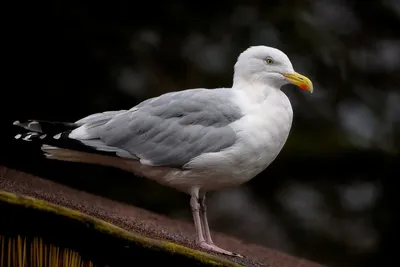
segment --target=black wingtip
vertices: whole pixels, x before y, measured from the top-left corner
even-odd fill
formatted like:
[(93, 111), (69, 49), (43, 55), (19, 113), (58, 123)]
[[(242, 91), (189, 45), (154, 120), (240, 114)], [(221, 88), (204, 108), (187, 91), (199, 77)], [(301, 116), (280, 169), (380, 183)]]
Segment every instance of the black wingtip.
[(13, 125), (23, 128), (29, 131), (31, 131), (50, 134), (53, 135), (67, 131), (72, 130), (80, 126), (74, 123), (64, 122), (53, 121), (35, 120), (28, 120), (24, 121), (14, 120)]

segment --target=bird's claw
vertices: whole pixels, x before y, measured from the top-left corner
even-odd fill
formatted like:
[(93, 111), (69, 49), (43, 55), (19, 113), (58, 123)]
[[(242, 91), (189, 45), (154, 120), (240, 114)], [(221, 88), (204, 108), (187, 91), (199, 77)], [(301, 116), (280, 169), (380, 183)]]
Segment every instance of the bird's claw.
[(209, 244), (205, 242), (202, 242), (198, 245), (202, 248), (208, 251), (210, 251), (226, 255), (231, 256), (242, 258), (245, 258), (242, 255), (232, 252), (225, 250), (213, 244)]

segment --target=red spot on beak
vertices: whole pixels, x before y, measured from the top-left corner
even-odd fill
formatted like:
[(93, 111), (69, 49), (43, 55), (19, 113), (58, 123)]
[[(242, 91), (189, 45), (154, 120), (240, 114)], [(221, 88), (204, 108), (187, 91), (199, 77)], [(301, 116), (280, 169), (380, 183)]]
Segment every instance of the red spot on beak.
[(306, 90), (308, 89), (307, 85), (305, 84), (301, 84), (300, 87), (301, 89)]

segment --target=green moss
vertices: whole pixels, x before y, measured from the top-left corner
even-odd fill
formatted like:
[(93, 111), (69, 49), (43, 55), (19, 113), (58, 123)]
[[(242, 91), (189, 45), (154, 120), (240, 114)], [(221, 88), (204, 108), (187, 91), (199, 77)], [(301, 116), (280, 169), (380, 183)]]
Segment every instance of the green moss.
[[(56, 226), (80, 229), (77, 233), (79, 232), (78, 236), (88, 234), (84, 232), (90, 232), (90, 238), (96, 236), (96, 240), (102, 240), (102, 246), (110, 245), (109, 249), (105, 250), (111, 253), (111, 250), (115, 250), (119, 257), (124, 257), (123, 253), (125, 253), (127, 258), (132, 258), (132, 253), (139, 255), (151, 253), (147, 255), (164, 255), (163, 257), (170, 260), (186, 258), (187, 263), (191, 262), (201, 266), (241, 266), (226, 259), (199, 251), (166, 241), (161, 241), (154, 239), (145, 237), (125, 230), (112, 224), (77, 211), (41, 200), (25, 196), (19, 196), (11, 192), (0, 191), (0, 206), (7, 215), (7, 212), (13, 212), (11, 216), (6, 216), (6, 220), (12, 220), (15, 214), (20, 214), (24, 213), (34, 217), (29, 219), (34, 223), (42, 218), (40, 223), (43, 229), (48, 229), (44, 225), (53, 223), (56, 217), (58, 221), (63, 220), (62, 223)], [(19, 228), (29, 228), (30, 226), (26, 224), (20, 224)], [(15, 221), (9, 224), (8, 227), (12, 227), (19, 222)], [(98, 246), (97, 242), (93, 241), (89, 246)], [(34, 230), (38, 228), (38, 223), (36, 227), (31, 226)], [(47, 215), (52, 215), (51, 219), (48, 219)], [(22, 217), (18, 220), (28, 220)], [(48, 236), (53, 236), (56, 234), (52, 233)], [(118, 245), (122, 248), (117, 250)], [(111, 247), (112, 243), (115, 247)], [(21, 229), (16, 230), (21, 232)], [(99, 254), (98, 252), (92, 255)]]

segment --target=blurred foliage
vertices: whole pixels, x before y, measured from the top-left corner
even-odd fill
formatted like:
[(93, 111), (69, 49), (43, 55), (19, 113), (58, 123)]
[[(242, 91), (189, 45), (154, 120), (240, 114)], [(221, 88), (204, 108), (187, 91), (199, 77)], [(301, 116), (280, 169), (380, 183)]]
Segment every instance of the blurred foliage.
[[(160, 2), (140, 1), (89, 2), (55, 1), (46, 6), (19, 7), (19, 24), (14, 32), (18, 57), (15, 61), (18, 77), (10, 88), (12, 108), (6, 115), (9, 120), (32, 118), (52, 120), (74, 121), (90, 113), (108, 110), (129, 108), (147, 98), (171, 91), (199, 87), (229, 87), (232, 83), (233, 66), (239, 53), (249, 46), (262, 44), (276, 47), (287, 53), (297, 71), (309, 77), (315, 84), (314, 95), (304, 94), (290, 85), (283, 88), (291, 100), (295, 114), (292, 132), (282, 153), (268, 169), (239, 190), (212, 194), (210, 200), (212, 225), (216, 229), (234, 234), (252, 242), (260, 243), (335, 266), (392, 266), (393, 248), (400, 238), (394, 215), (398, 209), (399, 197), (392, 184), (395, 173), (400, 145), (400, 6), (398, 0), (357, 1), (331, 0), (283, 1), (176, 1)], [(121, 186), (110, 187), (71, 171), (66, 173), (85, 180), (72, 185), (132, 203), (134, 198), (143, 206), (158, 211), (190, 219), (184, 196), (150, 183), (131, 191)], [(115, 170), (75, 167), (82, 172), (101, 177), (120, 176), (119, 182), (131, 176)], [(14, 143), (6, 161), (22, 167), (23, 158), (15, 151), (25, 148)], [(33, 163), (25, 156), (25, 165), (42, 173), (44, 166), (59, 168), (67, 163)], [(155, 194), (139, 195), (148, 186)], [(228, 202), (235, 204), (228, 210)], [(74, 183), (65, 178), (64, 183)]]

